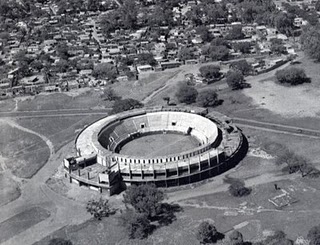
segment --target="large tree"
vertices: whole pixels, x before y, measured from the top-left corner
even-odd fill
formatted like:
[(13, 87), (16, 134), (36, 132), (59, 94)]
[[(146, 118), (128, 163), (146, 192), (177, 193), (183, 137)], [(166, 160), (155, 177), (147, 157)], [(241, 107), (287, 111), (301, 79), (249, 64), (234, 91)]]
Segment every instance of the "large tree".
[(196, 101), (198, 94), (197, 90), (193, 87), (183, 83), (179, 85), (178, 90), (176, 93), (176, 96), (179, 102), (183, 103), (190, 104), (194, 103)]
[(214, 44), (210, 44), (202, 47), (202, 54), (205, 55), (214, 61), (227, 60), (229, 56), (229, 50), (226, 46), (222, 45), (216, 46)]
[(229, 71), (226, 76), (226, 81), (228, 85), (228, 86), (234, 90), (240, 89), (244, 88), (245, 83), (243, 75), (240, 71)]
[(109, 63), (101, 63), (94, 66), (93, 75), (94, 76), (99, 79), (106, 79), (113, 80), (115, 79), (117, 75), (117, 71), (114, 65), (113, 65)]
[(301, 37), (301, 42), (303, 50), (312, 58), (318, 61), (320, 61), (320, 24), (313, 26), (312, 25), (308, 25), (305, 27), (303, 29)]
[(221, 77), (220, 67), (215, 65), (206, 65), (199, 68), (199, 69), (201, 76), (205, 78), (209, 82), (213, 81)]
[(206, 89), (201, 91), (200, 91), (197, 98), (197, 102), (202, 106), (205, 107), (209, 107), (217, 105), (218, 99), (218, 95), (214, 89)]
[(307, 77), (305, 72), (304, 69), (295, 67), (290, 67), (280, 70), (279, 69), (276, 73), (276, 77), (277, 79), (280, 83), (284, 83), (292, 85), (296, 85), (301, 84), (306, 82), (310, 82), (310, 79)]
[(165, 194), (154, 185), (152, 184), (148, 184), (144, 185), (141, 185), (137, 186), (133, 185), (129, 187), (128, 188), (125, 193), (123, 197), (123, 202), (127, 205), (131, 205), (137, 213), (144, 214), (149, 218), (155, 217), (156, 216), (161, 212), (162, 202), (165, 198)]

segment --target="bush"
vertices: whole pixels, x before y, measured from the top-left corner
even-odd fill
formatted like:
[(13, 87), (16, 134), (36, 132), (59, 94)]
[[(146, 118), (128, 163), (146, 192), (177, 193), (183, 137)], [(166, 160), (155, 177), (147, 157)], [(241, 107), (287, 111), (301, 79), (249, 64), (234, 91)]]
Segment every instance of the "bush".
[(140, 108), (143, 107), (143, 104), (135, 99), (130, 98), (128, 99), (123, 99), (117, 100), (115, 104), (114, 104), (112, 109), (112, 113), (118, 113), (124, 111), (131, 110), (136, 108)]
[(54, 238), (49, 241), (49, 245), (72, 245), (72, 242), (71, 241), (60, 238)]
[(97, 219), (100, 220), (104, 217), (108, 217), (109, 215), (114, 213), (114, 212), (110, 207), (108, 201), (108, 200), (100, 198), (98, 201), (94, 200), (89, 200), (86, 207), (86, 210)]
[(306, 75), (304, 70), (300, 68), (295, 67), (291, 67), (289, 68), (283, 69), (276, 72), (276, 77), (279, 83), (286, 83), (292, 85), (296, 85), (308, 82), (310, 82), (310, 80)]
[(228, 178), (230, 177), (226, 178), (225, 177), (224, 181), (229, 184), (230, 184), (229, 188), (228, 188), (231, 195), (235, 197), (241, 197), (249, 195), (251, 193), (251, 189), (246, 187), (245, 188), (245, 184), (242, 180), (234, 178)]
[(308, 245), (316, 245), (320, 244), (320, 225), (319, 225), (312, 227), (309, 231), (307, 237), (310, 242), (310, 244)]
[(196, 100), (198, 95), (198, 91), (194, 88), (185, 84), (180, 84), (180, 85), (177, 92), (176, 91), (176, 96), (179, 102), (183, 103), (190, 104), (194, 103)]
[(217, 233), (216, 227), (208, 222), (205, 221), (205, 222), (200, 223), (200, 224), (197, 231), (196, 236), (198, 240), (199, 240), (201, 244), (212, 243), (213, 240)]
[(105, 100), (110, 101), (120, 100), (118, 99), (122, 98), (118, 95), (117, 94), (111, 87), (108, 87), (104, 89), (103, 94), (101, 97)]
[(214, 106), (218, 104), (218, 95), (214, 89), (207, 89), (200, 91), (197, 97), (197, 103), (204, 107), (210, 107)]
[(231, 68), (242, 73), (243, 75), (247, 75), (251, 73), (252, 73), (253, 69), (251, 65), (245, 60), (241, 60), (233, 62), (230, 65)]

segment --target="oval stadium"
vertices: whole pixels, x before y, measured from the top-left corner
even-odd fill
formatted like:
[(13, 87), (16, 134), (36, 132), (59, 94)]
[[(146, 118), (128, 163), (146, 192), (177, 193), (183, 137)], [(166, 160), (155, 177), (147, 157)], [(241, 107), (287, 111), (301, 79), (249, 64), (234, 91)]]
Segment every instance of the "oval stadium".
[(184, 185), (206, 179), (222, 173), (236, 165), (246, 153), (246, 141), (241, 131), (231, 121), (228, 117), (216, 112), (208, 113), (208, 109), (196, 108), (159, 107), (161, 108), (150, 108), (136, 109), (105, 117), (84, 128), (78, 135), (75, 141), (77, 156), (64, 159), (64, 168), (70, 181), (100, 191), (107, 191), (112, 195), (127, 185), (147, 183), (154, 183), (159, 187), (168, 187)]

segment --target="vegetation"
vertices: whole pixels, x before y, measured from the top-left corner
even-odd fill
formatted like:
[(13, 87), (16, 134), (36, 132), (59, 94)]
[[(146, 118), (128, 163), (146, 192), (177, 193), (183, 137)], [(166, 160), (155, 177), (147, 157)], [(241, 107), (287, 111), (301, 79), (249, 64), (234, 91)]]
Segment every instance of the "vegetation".
[(309, 245), (316, 245), (320, 244), (320, 225), (319, 225), (312, 227), (309, 231), (307, 235), (308, 240), (310, 241)]
[(95, 218), (99, 220), (100, 220), (104, 217), (108, 217), (109, 215), (114, 213), (114, 210), (111, 209), (109, 203), (107, 199), (103, 199), (101, 196), (99, 200), (89, 200), (86, 206), (86, 210)]
[(72, 245), (72, 242), (70, 240), (66, 240), (61, 238), (54, 238), (49, 241), (49, 245)]
[(221, 77), (220, 67), (215, 65), (206, 65), (201, 67), (200, 66), (199, 70), (202, 77), (205, 78), (208, 83), (214, 82), (215, 81)]
[(276, 77), (278, 81), (278, 82), (292, 85), (296, 85), (308, 82), (310, 82), (310, 79), (306, 76), (305, 71), (301, 68), (294, 67), (290, 67), (280, 70), (279, 69), (276, 73)]
[(197, 97), (197, 103), (204, 107), (212, 107), (217, 105), (219, 101), (217, 92), (213, 89), (207, 89), (200, 91)]
[(101, 97), (105, 100), (109, 101), (113, 101), (121, 99), (121, 97), (110, 87), (108, 87), (103, 90), (103, 95)]
[(124, 224), (127, 229), (130, 238), (137, 238), (141, 239), (147, 237), (156, 227), (171, 224), (176, 218), (175, 213), (182, 210), (179, 205), (168, 204), (163, 202), (166, 197), (164, 193), (160, 190), (153, 184), (146, 184), (144, 185), (135, 186), (131, 186), (125, 191), (123, 203), (124, 202), (126, 206), (126, 211), (122, 214), (121, 219), (122, 224)]
[(227, 60), (229, 56), (229, 50), (226, 46), (222, 45), (220, 45), (216, 46), (213, 42), (211, 44), (203, 46), (202, 49), (202, 54), (206, 56), (212, 60), (213, 61), (220, 61)]
[(248, 75), (252, 73), (253, 69), (251, 65), (249, 64), (248, 63), (244, 58), (243, 60), (239, 60), (231, 63), (230, 66), (233, 70), (241, 72), (242, 75)]
[(143, 107), (143, 105), (140, 101), (130, 98), (126, 99), (121, 99), (116, 101), (116, 104), (115, 102), (112, 109), (112, 113), (117, 113), (125, 111), (134, 109)]
[(313, 59), (317, 60), (315, 61), (320, 61), (320, 24), (314, 26), (310, 25), (304, 27), (300, 38), (303, 50)]
[(286, 234), (282, 231), (275, 231), (273, 235), (269, 236), (263, 241), (256, 244), (257, 245), (293, 245), (294, 243), (293, 241), (287, 238), (286, 239)]
[(190, 104), (194, 103), (196, 100), (198, 95), (198, 91), (193, 87), (183, 83), (181, 83), (178, 88), (178, 91), (176, 92), (176, 96), (179, 102), (183, 103)]
[(246, 187), (244, 181), (243, 181), (239, 179), (226, 177), (223, 181), (229, 184), (230, 184), (229, 189), (230, 194), (233, 196), (237, 197), (241, 197), (249, 195), (251, 193), (251, 189)]
[(93, 71), (93, 76), (94, 76), (99, 79), (104, 79), (113, 80), (116, 78), (117, 72), (115, 66), (109, 63), (102, 63), (95, 65)]
[(229, 71), (226, 75), (226, 81), (228, 85), (232, 90), (236, 90), (244, 88), (246, 86), (243, 74), (239, 71)]
[(223, 237), (223, 235), (217, 231), (216, 227), (212, 224), (206, 221), (205, 221), (201, 223), (200, 224), (197, 230), (196, 236), (200, 243), (200, 244), (215, 243), (218, 239), (222, 239)]

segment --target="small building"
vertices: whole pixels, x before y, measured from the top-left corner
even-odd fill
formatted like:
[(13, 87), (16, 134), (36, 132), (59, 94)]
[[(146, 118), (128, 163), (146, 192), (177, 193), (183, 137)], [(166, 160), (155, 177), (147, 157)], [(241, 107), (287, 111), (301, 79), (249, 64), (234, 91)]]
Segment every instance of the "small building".
[(153, 71), (153, 67), (150, 65), (139, 65), (141, 66), (137, 66), (137, 70), (139, 74), (142, 73), (149, 72)]

